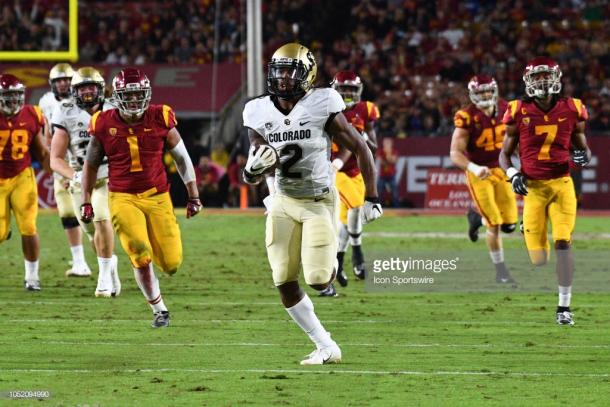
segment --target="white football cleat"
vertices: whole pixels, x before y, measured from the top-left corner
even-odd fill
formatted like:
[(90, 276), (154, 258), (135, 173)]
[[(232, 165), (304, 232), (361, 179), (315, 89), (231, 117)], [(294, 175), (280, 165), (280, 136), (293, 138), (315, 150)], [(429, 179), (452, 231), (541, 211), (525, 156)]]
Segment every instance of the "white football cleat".
[(106, 273), (104, 274), (100, 273), (98, 277), (98, 281), (97, 286), (95, 292), (95, 296), (98, 297), (108, 298), (112, 296), (113, 288), (111, 273)]
[(308, 355), (305, 359), (300, 362), (301, 365), (319, 365), (335, 363), (340, 363), (342, 355), (340, 349), (336, 343), (334, 345), (327, 347), (315, 350)]
[(112, 285), (112, 294), (110, 294), (114, 297), (120, 295), (121, 291), (121, 284), (118, 273), (118, 258), (115, 254), (112, 257), (112, 267), (111, 271)]
[(65, 273), (66, 277), (90, 277), (92, 273), (88, 265), (86, 263), (78, 266), (77, 265), (73, 265), (71, 269), (68, 269)]

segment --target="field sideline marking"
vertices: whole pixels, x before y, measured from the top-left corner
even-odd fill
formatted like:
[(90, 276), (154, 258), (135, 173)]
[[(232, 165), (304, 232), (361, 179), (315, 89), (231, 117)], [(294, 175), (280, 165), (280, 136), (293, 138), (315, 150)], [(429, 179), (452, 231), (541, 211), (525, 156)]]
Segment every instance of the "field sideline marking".
[[(545, 303), (513, 303), (513, 300), (500, 303), (498, 300), (494, 301), (484, 301), (477, 303), (470, 302), (466, 303), (422, 302), (408, 302), (407, 298), (408, 305), (425, 307), (426, 306), (495, 306), (518, 307), (538, 307), (546, 305)], [(4, 301), (0, 300), (0, 305), (11, 305), (15, 304), (34, 305), (77, 305), (81, 306), (98, 305), (108, 305), (107, 301), (95, 299), (85, 299), (85, 301), (66, 301), (62, 300), (32, 301), (21, 300), (9, 301)], [(273, 306), (278, 307), (282, 305), (279, 300), (276, 302), (209, 302), (175, 303), (177, 307), (186, 305), (211, 306)], [(592, 308), (606, 308), (610, 307), (610, 303), (601, 303), (599, 304), (577, 304), (573, 309)], [(334, 302), (326, 301), (318, 302), (314, 305), (319, 306), (336, 306)], [(593, 294), (606, 294), (600, 291)], [(507, 294), (502, 292), (497, 292), (501, 294)], [(529, 292), (524, 294), (532, 295)], [(543, 295), (548, 293), (539, 293)]]
[[(304, 343), (261, 343), (247, 342), (225, 343), (142, 343), (118, 342), (56, 341), (45, 341), (35, 340), (35, 344), (78, 346), (133, 346), (170, 347), (211, 347), (222, 346), (229, 347), (233, 346), (238, 347), (269, 347), (304, 346), (309, 345)], [(502, 344), (470, 344), (410, 343), (341, 343), (340, 341), (339, 345), (349, 347), (385, 347), (408, 348), (495, 348), (499, 349), (508, 348), (524, 348), (526, 345)], [(592, 349), (610, 349), (610, 345), (555, 345), (535, 344), (533, 348), (543, 348)], [(0, 345), (12, 345), (12, 342), (0, 342)]]
[[(362, 236), (365, 237), (401, 238), (438, 238), (459, 239), (466, 240), (467, 236), (466, 233), (460, 232), (382, 232), (363, 232)], [(610, 239), (610, 233), (584, 232), (579, 233), (574, 233), (572, 237), (576, 240), (593, 240)], [(501, 238), (516, 239), (523, 239), (522, 235), (518, 234), (510, 234), (512, 235), (503, 234)]]
[[(54, 324), (61, 323), (81, 323), (85, 322), (92, 323), (124, 323), (145, 322), (149, 320), (129, 319), (86, 319), (58, 318), (56, 319), (12, 319), (8, 321), (11, 323), (50, 323)], [(533, 321), (529, 322), (508, 320), (494, 321), (452, 321), (446, 320), (440, 321), (436, 320), (433, 324), (471, 325), (469, 326), (483, 325), (487, 326), (502, 325), (520, 325), (537, 326), (549, 324), (547, 320), (542, 320), (538, 322)], [(242, 323), (246, 324), (295, 323), (290, 319), (270, 319), (266, 320), (256, 319), (181, 319), (180, 322), (189, 323), (210, 323), (214, 324), (229, 323), (233, 323), (237, 324)], [(324, 323), (335, 324), (383, 324), (394, 323), (398, 324), (412, 322), (408, 320), (329, 320)]]
[(342, 374), (365, 375), (403, 375), (407, 376), (411, 375), (416, 376), (494, 376), (545, 377), (582, 377), (605, 378), (610, 377), (610, 373), (569, 373), (547, 372), (516, 372), (506, 371), (502, 372), (486, 371), (434, 371), (430, 372), (420, 371), (388, 371), (366, 370), (309, 370), (305, 368), (301, 370), (293, 369), (181, 369), (171, 368), (149, 369), (144, 368), (142, 369), (0, 369), (0, 373), (49, 373), (53, 374), (62, 373), (164, 373), (172, 372), (181, 373), (240, 373), (257, 373), (255, 374), (266, 373), (311, 374)]

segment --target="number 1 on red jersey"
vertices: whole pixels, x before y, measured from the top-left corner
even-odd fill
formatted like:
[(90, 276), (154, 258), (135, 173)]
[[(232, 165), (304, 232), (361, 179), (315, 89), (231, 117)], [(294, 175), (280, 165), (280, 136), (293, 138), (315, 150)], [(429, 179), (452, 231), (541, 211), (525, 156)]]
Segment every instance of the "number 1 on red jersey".
[(137, 136), (133, 135), (126, 137), (129, 145), (131, 160), (131, 167), (130, 171), (135, 172), (144, 171), (141, 164)]

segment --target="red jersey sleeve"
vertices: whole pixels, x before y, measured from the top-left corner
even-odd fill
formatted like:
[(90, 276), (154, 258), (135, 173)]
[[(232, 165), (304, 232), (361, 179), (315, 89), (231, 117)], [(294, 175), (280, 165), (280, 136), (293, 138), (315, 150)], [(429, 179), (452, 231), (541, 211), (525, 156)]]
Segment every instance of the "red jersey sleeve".
[(367, 113), (367, 117), (368, 121), (372, 122), (376, 121), (380, 119), (380, 112), (379, 108), (372, 102), (368, 101), (366, 103)]
[(503, 117), (502, 121), (504, 124), (511, 125), (515, 124), (516, 120), (516, 117), (521, 106), (521, 101), (517, 100), (513, 100), (508, 103), (508, 106)]
[(100, 115), (101, 111), (98, 111), (93, 114), (89, 123), (88, 130), (87, 130), (89, 134), (98, 138), (99, 140), (99, 137), (98, 137), (101, 132), (98, 130), (102, 127), (101, 122), (104, 120), (100, 120)]
[(455, 113), (454, 118), (454, 124), (456, 128), (468, 129), (470, 125), (471, 118), (469, 113), (465, 110), (464, 109), (460, 109)]
[(174, 128), (177, 124), (177, 120), (175, 116), (175, 114), (173, 110), (170, 106), (166, 105), (162, 105), (160, 122), (161, 126), (166, 127), (164, 128), (170, 129)]
[(45, 119), (41, 109), (38, 105), (34, 105), (33, 108), (34, 113), (36, 122), (39, 127), (39, 129), (44, 127), (45, 123)]
[(588, 112), (585, 106), (580, 99), (574, 98), (568, 98), (568, 105), (571, 110), (577, 113), (577, 117), (579, 122), (588, 120), (589, 118)]

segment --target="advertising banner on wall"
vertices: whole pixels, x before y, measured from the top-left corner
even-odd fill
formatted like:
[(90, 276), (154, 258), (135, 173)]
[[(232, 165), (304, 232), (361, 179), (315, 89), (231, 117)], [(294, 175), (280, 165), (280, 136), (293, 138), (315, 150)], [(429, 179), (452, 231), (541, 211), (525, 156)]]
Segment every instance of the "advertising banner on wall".
[[(185, 118), (208, 118), (221, 111), (224, 107), (240, 88), (242, 79), (242, 70), (240, 64), (230, 63), (220, 63), (215, 68), (212, 64), (198, 65), (140, 65), (136, 67), (144, 72), (151, 81), (152, 90), (152, 103), (166, 104), (171, 106), (176, 112), (178, 116)], [(26, 103), (37, 104), (43, 94), (50, 90), (48, 76), (52, 64), (8, 64), (0, 66), (0, 73), (9, 73), (16, 76), (26, 84)], [(124, 66), (97, 65), (93, 67), (98, 69), (106, 81), (109, 88), (114, 77)], [(78, 68), (79, 64), (74, 64), (74, 68)]]
[[(398, 153), (399, 157), (396, 163), (396, 179), (399, 190), (399, 197), (404, 205), (419, 208), (425, 207), (429, 176), (436, 174), (434, 188), (440, 187), (441, 190), (433, 191), (427, 206), (438, 205), (448, 205), (446, 199), (453, 190), (453, 197), (460, 197), (461, 187), (437, 185), (444, 179), (437, 171), (438, 169), (455, 170), (449, 156), (450, 142), (450, 137), (439, 137), (437, 138), (418, 138), (396, 139), (394, 145)], [(582, 169), (577, 169), (582, 177), (582, 209), (610, 209), (610, 137), (589, 137), (588, 141), (593, 157), (588, 166)], [(465, 201), (458, 200), (449, 205), (465, 205)], [(455, 174), (462, 172), (458, 170)]]

